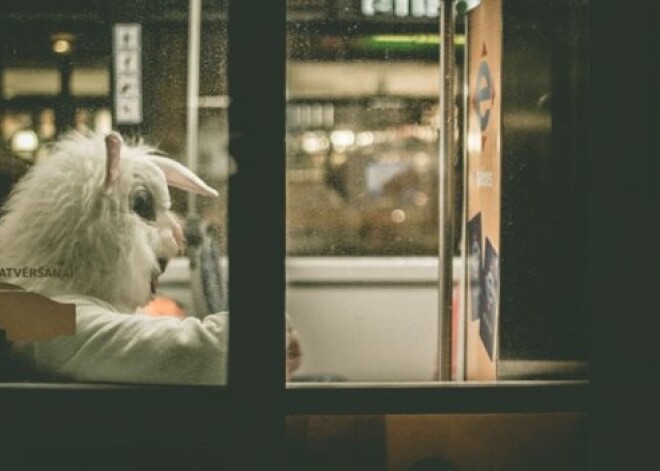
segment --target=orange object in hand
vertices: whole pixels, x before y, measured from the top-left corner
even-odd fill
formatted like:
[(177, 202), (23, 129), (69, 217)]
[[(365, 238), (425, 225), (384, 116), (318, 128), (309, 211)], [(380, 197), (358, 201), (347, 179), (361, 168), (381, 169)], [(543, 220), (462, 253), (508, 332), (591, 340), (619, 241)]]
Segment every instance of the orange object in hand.
[(157, 296), (150, 301), (147, 305), (140, 309), (140, 312), (148, 315), (157, 316), (170, 316), (180, 318), (185, 318), (186, 316), (185, 312), (180, 304), (176, 301), (170, 298), (162, 296)]

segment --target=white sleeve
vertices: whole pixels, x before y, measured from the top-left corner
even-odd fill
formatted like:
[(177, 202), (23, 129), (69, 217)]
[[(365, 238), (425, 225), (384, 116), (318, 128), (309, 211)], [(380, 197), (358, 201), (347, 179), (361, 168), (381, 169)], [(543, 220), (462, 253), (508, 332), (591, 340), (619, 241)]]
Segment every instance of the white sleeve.
[(121, 314), (105, 310), (101, 307), (77, 305), (76, 334), (42, 342), (36, 342), (33, 346), (34, 358), (38, 366), (52, 372), (62, 374), (77, 381), (167, 384), (226, 384), (227, 343), (227, 313), (209, 315), (202, 320), (190, 317), (183, 320), (171, 317), (154, 317), (138, 314)]

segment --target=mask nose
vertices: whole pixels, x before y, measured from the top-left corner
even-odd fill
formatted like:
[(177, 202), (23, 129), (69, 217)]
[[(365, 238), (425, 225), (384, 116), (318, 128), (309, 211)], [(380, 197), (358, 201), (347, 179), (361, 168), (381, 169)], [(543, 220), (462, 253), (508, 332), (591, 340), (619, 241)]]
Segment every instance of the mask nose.
[(172, 228), (173, 233), (173, 236), (177, 244), (178, 248), (182, 248), (184, 240), (184, 236), (183, 231), (181, 227), (178, 223), (174, 223), (173, 230)]

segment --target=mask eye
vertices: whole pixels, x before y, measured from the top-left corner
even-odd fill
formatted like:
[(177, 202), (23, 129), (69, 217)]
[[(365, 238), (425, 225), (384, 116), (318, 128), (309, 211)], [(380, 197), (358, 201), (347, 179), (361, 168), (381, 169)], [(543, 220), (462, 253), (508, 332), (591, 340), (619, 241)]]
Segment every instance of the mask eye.
[(131, 208), (137, 215), (146, 220), (151, 221), (155, 221), (156, 217), (154, 198), (150, 191), (144, 188), (140, 188), (132, 193), (130, 200)]

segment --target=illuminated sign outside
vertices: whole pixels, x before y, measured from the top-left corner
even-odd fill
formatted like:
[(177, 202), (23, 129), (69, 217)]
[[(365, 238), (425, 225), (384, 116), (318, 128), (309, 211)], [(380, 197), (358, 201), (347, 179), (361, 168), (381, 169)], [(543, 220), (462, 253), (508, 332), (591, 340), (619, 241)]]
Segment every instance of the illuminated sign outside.
[(379, 15), (402, 17), (437, 17), (439, 12), (439, 0), (361, 0), (361, 13), (366, 16), (381, 16)]

